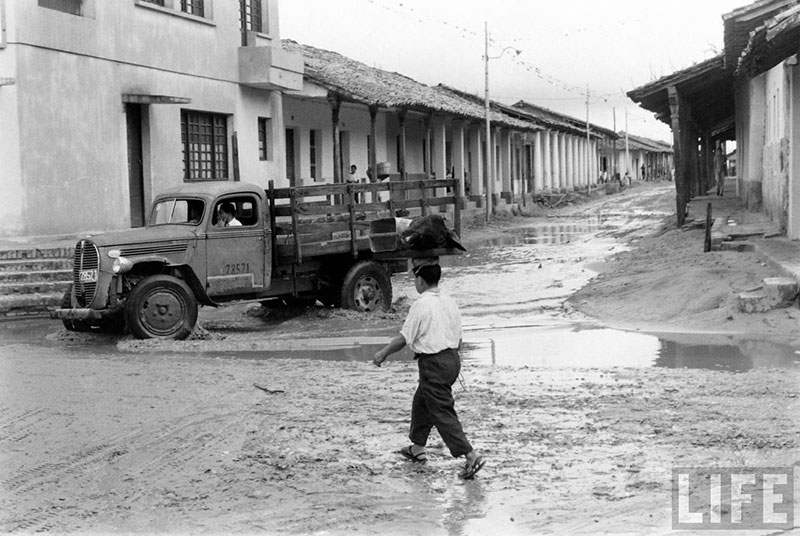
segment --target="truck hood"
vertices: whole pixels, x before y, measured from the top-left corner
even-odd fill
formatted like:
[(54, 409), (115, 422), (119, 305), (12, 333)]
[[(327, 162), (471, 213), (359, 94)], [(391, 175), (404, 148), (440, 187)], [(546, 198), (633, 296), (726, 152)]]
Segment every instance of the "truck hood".
[(123, 256), (151, 255), (155, 254), (174, 253), (186, 250), (190, 243), (201, 238), (200, 227), (191, 227), (184, 225), (163, 225), (118, 231), (112, 231), (83, 237), (91, 241), (99, 247), (109, 249), (120, 249)]

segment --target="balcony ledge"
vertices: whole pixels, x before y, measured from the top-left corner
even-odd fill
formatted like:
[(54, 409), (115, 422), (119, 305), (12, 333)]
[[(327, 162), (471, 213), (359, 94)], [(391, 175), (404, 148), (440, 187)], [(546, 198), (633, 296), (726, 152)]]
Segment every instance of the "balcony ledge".
[(239, 75), (240, 83), (247, 86), (265, 89), (283, 91), (298, 91), (302, 89), (303, 83), (304, 64), (302, 55), (288, 52), (271, 46), (248, 46), (238, 48), (239, 64)]

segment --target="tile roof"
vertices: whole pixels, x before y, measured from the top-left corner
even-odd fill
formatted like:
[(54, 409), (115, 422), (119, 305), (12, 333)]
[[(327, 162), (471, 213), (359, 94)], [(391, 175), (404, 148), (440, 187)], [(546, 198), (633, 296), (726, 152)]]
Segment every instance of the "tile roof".
[[(305, 70), (305, 79), (334, 93), (344, 100), (370, 106), (376, 106), (384, 108), (403, 108), (423, 112), (447, 114), (467, 119), (485, 120), (485, 112), (483, 106), (468, 99), (463, 98), (441, 88), (428, 86), (399, 73), (382, 70), (344, 56), (338, 53), (298, 43), (292, 40), (282, 40), (282, 46), (288, 51), (301, 54), (304, 58)], [(515, 119), (492, 110), (490, 118), (492, 122), (505, 126), (525, 130), (535, 130), (540, 128), (533, 124)]]

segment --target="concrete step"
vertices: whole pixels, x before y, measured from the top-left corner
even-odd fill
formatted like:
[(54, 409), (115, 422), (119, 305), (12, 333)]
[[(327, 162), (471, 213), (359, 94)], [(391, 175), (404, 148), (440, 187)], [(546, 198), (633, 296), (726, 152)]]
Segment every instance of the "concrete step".
[(8, 318), (43, 316), (48, 316), (49, 310), (60, 306), (63, 295), (63, 291), (58, 293), (23, 294), (7, 295), (0, 295), (0, 317)]
[(72, 259), (74, 255), (74, 247), (47, 247), (39, 248), (26, 246), (17, 248), (7, 248), (0, 249), (0, 264), (4, 261), (36, 260), (49, 259), (59, 259), (63, 258)]
[(4, 273), (15, 272), (31, 272), (54, 271), (66, 270), (71, 271), (73, 264), (73, 260), (71, 256), (68, 258), (29, 259), (0, 261), (0, 272)]
[(738, 301), (739, 309), (743, 312), (750, 313), (765, 312), (773, 309), (797, 306), (798, 284), (794, 278), (784, 277), (775, 277), (773, 278), (765, 278), (761, 287), (740, 293), (738, 296)]
[(40, 271), (23, 271), (3, 272), (0, 265), (0, 284), (5, 283), (24, 283), (49, 281), (68, 282), (72, 280), (72, 271), (67, 269)]
[(62, 292), (70, 285), (71, 281), (67, 280), (65, 281), (40, 281), (26, 282), (0, 283), (0, 296), (27, 294), (48, 294)]

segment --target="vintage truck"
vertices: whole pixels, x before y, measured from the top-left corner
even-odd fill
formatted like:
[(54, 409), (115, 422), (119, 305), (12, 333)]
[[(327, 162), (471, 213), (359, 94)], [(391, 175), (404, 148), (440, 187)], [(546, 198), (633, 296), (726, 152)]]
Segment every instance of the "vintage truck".
[[(73, 280), (60, 305), (50, 316), (61, 320), (67, 329), (75, 331), (130, 331), (136, 338), (186, 338), (196, 325), (199, 305), (217, 306), (234, 302), (277, 300), (322, 304), (366, 311), (387, 309), (392, 303), (391, 274), (408, 269), (409, 258), (457, 254), (461, 251), (448, 246), (422, 250), (405, 248), (396, 227), (397, 213), (421, 216), (451, 210), (454, 233), (460, 233), (460, 194), (457, 180), (422, 180), (275, 188), (271, 180), (268, 189), (241, 182), (190, 182), (155, 197), (147, 227), (85, 236), (75, 244)], [(225, 204), (234, 209), (235, 219), (226, 225), (218, 209)]]

